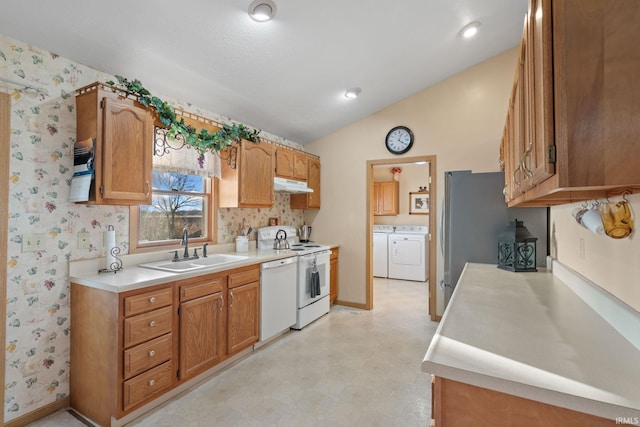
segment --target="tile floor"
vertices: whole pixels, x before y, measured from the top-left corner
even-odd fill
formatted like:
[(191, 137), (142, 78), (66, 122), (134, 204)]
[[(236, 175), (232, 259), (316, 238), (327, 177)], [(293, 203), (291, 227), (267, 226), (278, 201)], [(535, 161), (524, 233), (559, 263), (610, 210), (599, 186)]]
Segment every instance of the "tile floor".
[[(334, 305), (330, 313), (300, 331), (292, 331), (273, 344), (260, 349), (248, 358), (190, 391), (170, 401), (132, 422), (129, 426), (195, 426), (338, 426), (427, 426), (430, 415), (430, 377), (420, 370), (420, 364), (437, 326), (428, 316), (428, 291), (425, 283), (379, 279), (374, 280), (374, 310), (367, 311)], [(35, 427), (85, 426), (64, 410), (31, 424)]]

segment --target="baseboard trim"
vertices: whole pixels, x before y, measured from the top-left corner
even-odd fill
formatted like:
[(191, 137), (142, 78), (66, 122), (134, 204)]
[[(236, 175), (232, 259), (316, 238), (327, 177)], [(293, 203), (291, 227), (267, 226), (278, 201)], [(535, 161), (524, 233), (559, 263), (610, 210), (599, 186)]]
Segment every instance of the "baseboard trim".
[(69, 395), (63, 398), (58, 400), (12, 420), (4, 423), (4, 427), (21, 427), (54, 413), (62, 409), (70, 407), (70, 400)]
[(367, 308), (366, 304), (361, 303), (357, 303), (346, 301), (337, 300), (333, 303), (336, 305), (340, 305), (355, 308), (366, 310), (367, 310)]

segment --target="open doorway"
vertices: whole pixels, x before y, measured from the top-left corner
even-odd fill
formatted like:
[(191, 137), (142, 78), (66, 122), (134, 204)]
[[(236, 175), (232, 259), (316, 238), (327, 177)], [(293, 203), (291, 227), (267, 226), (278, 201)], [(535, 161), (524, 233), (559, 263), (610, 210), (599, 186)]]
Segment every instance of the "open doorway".
[[(413, 169), (416, 164), (421, 164), (420, 178), (399, 186), (398, 202), (402, 213), (406, 216), (416, 214), (416, 220), (412, 218), (409, 225), (415, 224), (428, 226), (428, 273), (429, 313), (432, 320), (437, 320), (436, 309), (436, 290), (435, 286), (436, 278), (436, 216), (435, 212), (436, 188), (436, 156), (422, 156), (371, 160), (367, 162), (367, 210), (366, 273), (367, 280), (366, 291), (366, 309), (373, 309), (373, 226), (376, 222), (376, 218), (382, 218), (374, 215), (374, 183), (376, 179), (376, 174), (380, 175), (379, 169), (385, 170), (389, 175), (391, 167), (408, 168)], [(421, 206), (413, 206), (416, 202), (412, 197), (423, 201), (427, 195), (433, 206), (427, 213)], [(393, 223), (393, 220), (379, 220), (380, 223)], [(422, 193), (426, 196), (422, 197), (411, 193)], [(402, 181), (402, 172), (397, 179)], [(389, 179), (393, 179), (391, 174)]]

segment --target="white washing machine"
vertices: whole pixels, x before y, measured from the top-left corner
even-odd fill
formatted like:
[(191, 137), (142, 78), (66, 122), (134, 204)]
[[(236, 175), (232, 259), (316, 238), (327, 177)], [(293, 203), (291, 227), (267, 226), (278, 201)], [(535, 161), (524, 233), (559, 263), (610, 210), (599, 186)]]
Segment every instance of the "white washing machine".
[(373, 225), (373, 277), (388, 277), (388, 235), (394, 231), (394, 226), (390, 225)]
[(419, 281), (423, 282), (427, 280), (428, 276), (428, 260), (429, 256), (428, 233), (428, 227), (424, 226), (395, 226), (395, 232), (389, 235), (388, 240), (388, 278), (406, 280)]

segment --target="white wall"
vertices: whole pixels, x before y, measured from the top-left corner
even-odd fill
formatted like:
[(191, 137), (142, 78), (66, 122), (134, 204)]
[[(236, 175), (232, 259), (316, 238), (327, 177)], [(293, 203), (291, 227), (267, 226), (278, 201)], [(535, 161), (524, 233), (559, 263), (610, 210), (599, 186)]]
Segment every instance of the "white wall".
[[(577, 224), (570, 213), (581, 203), (559, 206), (551, 208), (551, 255), (566, 265), (575, 270), (636, 310), (640, 312), (640, 240), (637, 229), (627, 238), (615, 240), (607, 236), (597, 235)], [(638, 219), (637, 215), (640, 211), (640, 193), (628, 197), (632, 210), (635, 215), (635, 226), (638, 227)], [(580, 241), (584, 241), (584, 257), (581, 256)], [(622, 199), (618, 198), (610, 199), (617, 202)]]
[[(473, 67), (331, 134), (305, 146), (307, 150), (320, 156), (322, 163), (322, 208), (319, 212), (305, 211), (306, 221), (314, 226), (314, 240), (341, 244), (338, 300), (359, 304), (366, 302), (366, 203), (366, 162), (370, 160), (429, 155), (437, 155), (437, 199), (432, 201), (432, 211), (439, 212), (443, 185), (443, 172), (447, 170), (471, 169), (475, 172), (498, 171), (499, 146), (516, 64), (516, 49), (512, 49)], [(393, 156), (385, 149), (384, 138), (389, 129), (398, 125), (408, 126), (415, 134), (414, 148), (402, 156)], [(437, 282), (441, 281), (443, 264), (442, 257), (438, 250)], [(442, 313), (442, 296), (439, 291), (438, 312)], [(376, 88), (364, 88), (362, 96)]]

